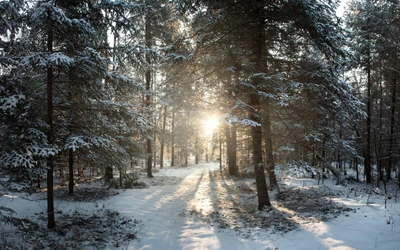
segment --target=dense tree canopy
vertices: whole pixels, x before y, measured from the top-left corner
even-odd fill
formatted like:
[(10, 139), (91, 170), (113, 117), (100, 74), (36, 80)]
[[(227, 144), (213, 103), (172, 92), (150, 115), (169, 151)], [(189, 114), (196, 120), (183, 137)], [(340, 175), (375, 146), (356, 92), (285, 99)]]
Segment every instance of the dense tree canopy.
[[(54, 227), (51, 186), (53, 175), (68, 173), (69, 191), (73, 194), (74, 180), (90, 167), (99, 172), (115, 168), (120, 173), (120, 184), (131, 166), (145, 160), (148, 176), (152, 178), (152, 168), (166, 165), (187, 165), (192, 156), (197, 161), (219, 159), (232, 175), (251, 170), (256, 178), (259, 210), (270, 205), (267, 188), (277, 188), (276, 167), (291, 161), (307, 162), (322, 175), (329, 169), (341, 182), (343, 166), (365, 167), (366, 183), (379, 184), (379, 180), (389, 181), (398, 161), (399, 150), (398, 87), (398, 40), (399, 28), (398, 1), (351, 1), (344, 16), (340, 18), (335, 14), (340, 1), (294, 0), (209, 1), (205, 0), (142, 0), (121, 1), (99, 0), (40, 1), (2, 0), (0, 4), (0, 141), (0, 171), (31, 186), (47, 174), (49, 227)], [(209, 135), (203, 131), (209, 117), (218, 117), (219, 124)], [(374, 176), (375, 164), (378, 175)]]

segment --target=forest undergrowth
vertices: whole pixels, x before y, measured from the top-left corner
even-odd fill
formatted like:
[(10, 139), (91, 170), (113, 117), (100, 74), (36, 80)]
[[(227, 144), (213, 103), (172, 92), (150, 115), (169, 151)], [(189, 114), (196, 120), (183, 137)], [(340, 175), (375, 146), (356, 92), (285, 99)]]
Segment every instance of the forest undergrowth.
[[(57, 226), (53, 231), (46, 228), (46, 215), (44, 212), (35, 214), (35, 218), (25, 218), (21, 220), (18, 219), (18, 227), (9, 227), (7, 224), (0, 228), (0, 249), (11, 249), (38, 250), (46, 249), (51, 250), (78, 249), (105, 249), (122, 247), (128, 244), (130, 240), (137, 239), (137, 233), (140, 229), (143, 223), (139, 220), (123, 216), (117, 211), (110, 210), (99, 204), (103, 201), (113, 196), (119, 195), (121, 187), (117, 189), (112, 187), (118, 185), (120, 179), (116, 178), (109, 182), (105, 182), (101, 179), (95, 179), (83, 181), (75, 187), (73, 196), (68, 194), (68, 182), (59, 180), (59, 184), (54, 191), (54, 195), (57, 202), (87, 202), (92, 203), (97, 208), (93, 211), (87, 211), (80, 209), (74, 210), (67, 214), (63, 214), (62, 210), (55, 210), (59, 222)], [(153, 178), (147, 178), (145, 174), (138, 172), (134, 180), (128, 188), (133, 189), (140, 189), (152, 186), (175, 185), (182, 179), (174, 176), (156, 176)], [(38, 200), (46, 200), (46, 189), (37, 189)], [(33, 200), (25, 197), (24, 199)], [(14, 240), (17, 238), (23, 240)]]
[[(178, 215), (186, 220), (204, 222), (214, 227), (219, 231), (234, 230), (238, 236), (251, 240), (257, 238), (260, 231), (265, 231), (275, 234), (283, 235), (294, 230), (298, 230), (316, 223), (330, 221), (343, 214), (348, 217), (357, 210), (337, 202), (340, 198), (361, 196), (368, 197), (366, 205), (387, 199), (393, 199), (395, 189), (388, 188), (388, 195), (378, 188), (368, 188), (365, 184), (357, 182), (351, 182), (344, 188), (337, 189), (330, 185), (316, 185), (315, 179), (280, 179), (279, 187), (269, 191), (272, 206), (262, 211), (257, 210), (257, 199), (255, 182), (253, 178), (245, 177), (233, 177), (216, 170), (203, 175), (199, 179), (197, 175), (193, 180), (201, 182), (204, 186), (197, 191), (201, 193), (200, 199), (209, 198), (211, 202), (209, 206), (202, 206), (200, 200), (195, 200), (193, 204), (189, 202)], [(35, 213), (33, 217), (22, 219), (18, 228), (12, 228), (7, 225), (2, 225), (0, 229), (0, 243), (4, 249), (99, 249), (120, 248), (129, 245), (130, 240), (139, 239), (138, 234), (141, 229), (146, 226), (144, 222), (133, 217), (127, 217), (119, 212), (108, 208), (104, 202), (111, 197), (120, 195), (121, 189), (110, 188), (101, 180), (91, 180), (76, 186), (73, 195), (68, 195), (68, 189), (64, 184), (55, 190), (56, 202), (66, 204), (92, 203), (94, 208), (90, 210), (82, 209), (79, 205), (74, 209), (55, 210), (59, 222), (54, 230), (46, 229), (46, 212)], [(153, 178), (147, 178), (145, 174), (138, 173), (136, 181), (138, 185), (134, 185), (130, 188), (148, 188), (152, 186), (179, 185), (183, 178), (175, 176), (158, 175)], [(45, 200), (45, 193), (42, 189), (35, 197), (41, 200)], [(187, 189), (192, 190), (188, 185)]]
[[(18, 227), (11, 228), (4, 224), (0, 231), (0, 241), (1, 249), (11, 249), (38, 250), (46, 249), (51, 250), (78, 249), (105, 249), (111, 247), (120, 247), (132, 240), (137, 238), (137, 233), (142, 223), (141, 221), (121, 215), (118, 211), (114, 211), (98, 205), (98, 202), (119, 194), (117, 190), (99, 186), (100, 181), (94, 181), (88, 186), (84, 185), (76, 187), (73, 195), (68, 195), (68, 191), (66, 187), (61, 187), (55, 190), (55, 197), (58, 202), (88, 202), (92, 203), (96, 209), (89, 211), (82, 209), (76, 209), (65, 214), (60, 210), (55, 211), (59, 222), (54, 230), (49, 230), (46, 226), (47, 215), (43, 212), (35, 214), (34, 218), (27, 218), (20, 220)], [(39, 198), (46, 195), (43, 193), (38, 196)]]
[(256, 228), (270, 231), (271, 233), (282, 234), (298, 229), (304, 224), (313, 223), (320, 221), (328, 221), (338, 217), (340, 214), (354, 212), (355, 210), (335, 202), (333, 199), (345, 195), (341, 192), (333, 190), (326, 186), (294, 187), (289, 187), (280, 182), (280, 190), (274, 190), (270, 192), (272, 206), (262, 211), (257, 211), (257, 200), (255, 183), (253, 179), (232, 177), (218, 171), (210, 172), (208, 177), (211, 184), (213, 182), (211, 195), (213, 195), (214, 207), (213, 211), (206, 211), (202, 209), (192, 209), (187, 211), (183, 211), (180, 215), (197, 220), (202, 220), (212, 225), (216, 224), (221, 231), (228, 228), (236, 231), (238, 235), (247, 238), (254, 236), (254, 232), (247, 229), (252, 228)]

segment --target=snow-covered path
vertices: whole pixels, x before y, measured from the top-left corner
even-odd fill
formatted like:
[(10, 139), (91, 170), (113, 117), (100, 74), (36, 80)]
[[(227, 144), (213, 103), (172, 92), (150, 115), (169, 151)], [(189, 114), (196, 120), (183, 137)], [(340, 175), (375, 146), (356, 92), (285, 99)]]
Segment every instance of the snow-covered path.
[[(340, 249), (344, 250), (365, 249), (375, 249), (396, 250), (400, 249), (400, 237), (398, 223), (400, 216), (399, 204), (391, 204), (391, 209), (386, 211), (381, 204), (365, 206), (366, 196), (355, 198), (342, 198), (337, 201), (358, 209), (357, 213), (351, 213), (347, 217), (343, 215), (331, 222), (318, 222), (301, 225), (302, 230), (296, 230), (283, 235), (276, 234), (257, 228), (244, 229), (249, 237), (244, 237), (237, 231), (230, 229), (222, 229), (210, 222), (205, 222), (195, 214), (191, 215), (193, 211), (208, 214), (216, 209), (217, 202), (215, 198), (219, 183), (210, 180), (209, 173), (219, 168), (215, 162), (174, 169), (168, 168), (155, 174), (157, 181), (157, 176), (170, 176), (183, 178), (176, 184), (155, 186), (145, 189), (126, 190), (104, 202), (105, 208), (118, 211), (123, 215), (137, 219), (142, 220), (142, 225), (138, 234), (138, 240), (130, 241), (128, 245), (123, 245), (118, 249), (169, 249), (173, 250), (184, 249), (292, 249)], [(387, 225), (388, 213), (393, 214), (394, 227)]]
[[(132, 216), (143, 221), (143, 226), (138, 234), (139, 240), (130, 242), (128, 249), (232, 249), (232, 245), (238, 247), (233, 249), (241, 249), (240, 245), (242, 245), (239, 239), (226, 234), (218, 234), (215, 227), (200, 220), (194, 220), (186, 217), (186, 211), (190, 211), (194, 208), (199, 209), (210, 209), (213, 203), (209, 195), (212, 190), (210, 184), (208, 176), (209, 171), (218, 169), (218, 165), (211, 163), (180, 169), (170, 169), (166, 172), (162, 171), (155, 176), (166, 174), (173, 176), (183, 177), (183, 180), (177, 185), (168, 185), (152, 187), (145, 189), (124, 191), (119, 195), (110, 199), (107, 203), (110, 209), (115, 209), (128, 216)], [(122, 248), (126, 249), (127, 245)]]
[[(283, 235), (276, 234), (257, 228), (245, 229), (250, 237), (244, 237), (234, 230), (228, 229), (222, 230), (211, 222), (206, 222), (195, 215), (191, 216), (191, 212), (196, 211), (207, 214), (215, 210), (218, 202), (214, 200), (219, 184), (209, 179), (209, 172), (218, 169), (218, 164), (214, 163), (194, 165), (185, 168), (161, 170), (156, 176), (175, 176), (183, 178), (178, 184), (158, 186), (137, 190), (127, 190), (107, 201), (106, 207), (143, 221), (143, 225), (138, 234), (139, 240), (132, 241), (119, 249), (259, 249), (340, 249), (344, 250), (365, 249), (400, 249), (400, 234), (397, 226), (400, 213), (398, 204), (391, 204), (391, 209), (386, 211), (381, 204), (365, 206), (365, 197), (353, 198), (337, 200), (351, 207), (355, 206), (360, 210), (347, 216), (343, 215), (331, 222), (319, 222), (301, 225), (302, 230), (296, 230)], [(394, 228), (386, 223), (389, 211), (394, 217)]]
[[(142, 221), (131, 228), (126, 228), (125, 234), (137, 229), (137, 239), (129, 238), (128, 240), (116, 237), (111, 232), (105, 249), (148, 249), (155, 250), (164, 249), (168, 250), (217, 249), (227, 250), (236, 249), (253, 250), (264, 249), (268, 250), (283, 249), (310, 250), (339, 249), (344, 250), (367, 249), (400, 250), (400, 204), (393, 199), (387, 201), (386, 209), (382, 195), (367, 195), (364, 184), (354, 184), (359, 190), (348, 195), (342, 195), (332, 199), (353, 209), (331, 221), (307, 220), (298, 221), (299, 228), (285, 234), (266, 230), (255, 226), (233, 228), (234, 223), (228, 223), (230, 227), (224, 228), (211, 218), (212, 212), (221, 211), (221, 207), (232, 212), (222, 214), (228, 222), (236, 221), (235, 201), (247, 202), (246, 196), (237, 194), (244, 191), (242, 180), (251, 184), (254, 180), (217, 179), (212, 172), (218, 169), (218, 163), (208, 163), (179, 168), (167, 168), (155, 173), (155, 179), (142, 179), (160, 185), (141, 189), (116, 190), (120, 194), (104, 199), (95, 199), (91, 202), (85, 201), (79, 202), (56, 198), (56, 220), (61, 224), (62, 216), (93, 215), (101, 215), (103, 210), (116, 211), (124, 217)], [(45, 215), (46, 201), (43, 194), (35, 194), (31, 196), (10, 192), (0, 197), (0, 205), (14, 209), (20, 218), (31, 218), (44, 225), (45, 220), (39, 219)], [(281, 185), (294, 186), (306, 190), (316, 186), (315, 181), (310, 179), (304, 180), (288, 178)], [(349, 187), (337, 186), (328, 181), (324, 184), (331, 189), (345, 194)], [(55, 233), (52, 240), (60, 241), (62, 246), (62, 239)], [(249, 201), (250, 213), (254, 203), (254, 199)], [(79, 249), (97, 249), (84, 247)], [(249, 196), (254, 196), (253, 190)], [(279, 208), (274, 204), (274, 210)], [(269, 214), (269, 218), (275, 218)], [(88, 237), (94, 237), (90, 233)]]

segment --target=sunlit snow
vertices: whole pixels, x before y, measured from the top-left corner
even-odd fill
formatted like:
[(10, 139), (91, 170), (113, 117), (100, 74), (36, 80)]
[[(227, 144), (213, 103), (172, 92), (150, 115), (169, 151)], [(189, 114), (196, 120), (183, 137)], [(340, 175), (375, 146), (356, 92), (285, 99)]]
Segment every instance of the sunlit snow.
[[(72, 214), (76, 211), (87, 214), (95, 214), (102, 209), (116, 211), (122, 216), (140, 221), (137, 231), (137, 239), (129, 240), (118, 246), (114, 243), (108, 241), (106, 249), (294, 249), (369, 249), (398, 250), (400, 246), (400, 201), (393, 199), (387, 200), (386, 209), (384, 203), (384, 196), (378, 194), (372, 195), (367, 194), (363, 184), (357, 184), (356, 188), (352, 190), (345, 186), (335, 186), (330, 180), (326, 180), (324, 186), (342, 195), (332, 198), (332, 202), (351, 208), (334, 219), (328, 221), (306, 220), (300, 216), (293, 219), (299, 225), (298, 229), (285, 233), (275, 232), (256, 227), (242, 228), (222, 227), (219, 221), (214, 221), (203, 215), (215, 213), (223, 204), (217, 205), (221, 201), (221, 197), (229, 203), (232, 197), (245, 197), (229, 192), (230, 188), (238, 190), (243, 183), (253, 184), (254, 180), (250, 179), (236, 182), (228, 179), (213, 180), (210, 176), (219, 174), (219, 163), (204, 163), (187, 167), (171, 168), (165, 168), (154, 173), (157, 185), (142, 189), (134, 189), (118, 190), (118, 194), (107, 199), (90, 202), (81, 202), (56, 199), (57, 220), (62, 215)], [(16, 210), (18, 217), (37, 220), (37, 215), (45, 212), (46, 200), (42, 199), (43, 194), (36, 194), (29, 196), (2, 190), (0, 200), (0, 206), (5, 206)], [(304, 178), (284, 178), (280, 184), (287, 187), (296, 187), (303, 190), (317, 187), (316, 180)], [(255, 204), (255, 196), (250, 194), (247, 202), (254, 205), (253, 213), (258, 213)], [(227, 224), (235, 225), (234, 218), (226, 218)], [(145, 182), (150, 179), (144, 177), (140, 179)], [(38, 220), (42, 225), (45, 221)], [(80, 184), (81, 187), (90, 184)], [(21, 239), (14, 239), (17, 243)], [(271, 192), (272, 196), (276, 193)]]

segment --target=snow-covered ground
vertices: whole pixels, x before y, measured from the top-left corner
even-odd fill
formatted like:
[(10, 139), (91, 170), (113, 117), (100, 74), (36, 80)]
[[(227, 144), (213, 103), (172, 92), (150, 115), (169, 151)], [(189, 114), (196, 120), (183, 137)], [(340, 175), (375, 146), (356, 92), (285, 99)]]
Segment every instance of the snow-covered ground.
[[(219, 174), (217, 163), (207, 163), (181, 168), (166, 168), (154, 173), (155, 179), (140, 178), (150, 187), (138, 189), (111, 190), (110, 196), (102, 199), (91, 199), (80, 201), (60, 197), (56, 199), (56, 219), (59, 227), (56, 233), (50, 233), (45, 227), (46, 200), (44, 194), (34, 194), (29, 196), (4, 190), (0, 192), (0, 206), (8, 207), (16, 211), (19, 218), (27, 218), (42, 225), (41, 233), (10, 234), (11, 229), (4, 225), (0, 229), (0, 241), (9, 248), (32, 249), (37, 246), (47, 249), (63, 246), (67, 249), (76, 249), (76, 245), (68, 242), (67, 235), (83, 242), (80, 249), (250, 249), (367, 249), (400, 250), (400, 193), (396, 204), (394, 196), (387, 200), (385, 209), (385, 196), (377, 190), (372, 190), (363, 184), (354, 184), (347, 186), (334, 186), (330, 180), (318, 186), (315, 180), (286, 178), (281, 183), (282, 189), (287, 190), (279, 195), (275, 189), (270, 195), (274, 208), (270, 211), (256, 212), (256, 203), (254, 179), (234, 179)], [(78, 235), (71, 224), (80, 225), (89, 227), (93, 232), (85, 235), (83, 229)], [(322, 199), (297, 199), (296, 194), (315, 194)], [(93, 188), (99, 184), (82, 184), (76, 189)], [(40, 235), (47, 235), (47, 240), (59, 243), (46, 244), (46, 240), (40, 239)], [(99, 244), (102, 233), (105, 240)], [(101, 227), (114, 229), (109, 232)], [(70, 224), (62, 224), (69, 219)]]

